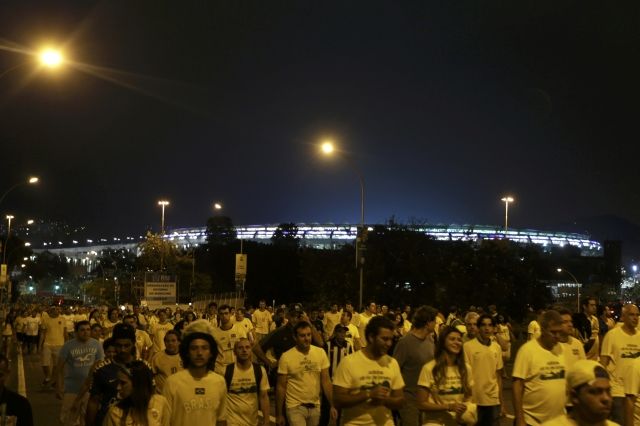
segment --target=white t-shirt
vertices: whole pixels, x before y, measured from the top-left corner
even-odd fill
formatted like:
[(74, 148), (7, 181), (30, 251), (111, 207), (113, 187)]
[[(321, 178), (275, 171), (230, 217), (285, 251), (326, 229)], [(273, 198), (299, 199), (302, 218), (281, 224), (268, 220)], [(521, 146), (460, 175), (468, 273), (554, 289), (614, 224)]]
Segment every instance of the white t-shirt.
[[(228, 389), (227, 396), (227, 422), (228, 426), (245, 426), (258, 424), (258, 413), (259, 407), (258, 394), (256, 390), (257, 385), (256, 383), (254, 369), (251, 365), (248, 370), (243, 370), (236, 364), (234, 368), (234, 374)], [(270, 387), (268, 381), (266, 370), (261, 365), (262, 375), (260, 386), (260, 391), (268, 391)]]
[(25, 321), (24, 332), (27, 336), (37, 336), (41, 324), (41, 320), (39, 316), (33, 317), (29, 316)]
[(215, 425), (217, 421), (226, 420), (226, 385), (223, 377), (213, 372), (209, 372), (205, 377), (196, 380), (188, 370), (182, 370), (168, 377), (162, 394), (167, 398), (171, 412), (171, 426), (194, 426)]
[(158, 353), (165, 350), (164, 338), (168, 330), (173, 330), (174, 326), (169, 322), (162, 324), (158, 322), (150, 326), (151, 336), (153, 344), (152, 349), (154, 353)]
[(311, 345), (307, 354), (303, 353), (295, 347), (283, 353), (278, 364), (278, 374), (287, 375), (286, 404), (287, 408), (298, 406), (304, 403), (312, 403), (319, 406), (320, 402), (321, 371), (326, 369), (328, 375), (329, 361), (327, 355), (321, 348)]
[(234, 323), (230, 329), (224, 330), (220, 327), (213, 329), (213, 336), (217, 344), (219, 353), (216, 361), (215, 372), (223, 376), (227, 365), (235, 362), (235, 355), (233, 351), (234, 346), (237, 341), (242, 338), (246, 338), (247, 334), (243, 326), (238, 323)]
[[(566, 414), (557, 417), (543, 423), (542, 426), (578, 426), (578, 423)], [(619, 424), (609, 420), (605, 420), (606, 423), (605, 426), (620, 426)]]
[(464, 344), (464, 352), (466, 363), (470, 365), (473, 373), (473, 393), (476, 403), (481, 406), (494, 406), (500, 404), (499, 396), (500, 392), (497, 372), (503, 369), (502, 351), (500, 347), (495, 341), (491, 341), (489, 346), (484, 345), (475, 338)]
[[(392, 390), (404, 389), (405, 384), (397, 361), (387, 354), (376, 360), (371, 360), (362, 351), (358, 351), (353, 354), (346, 356), (340, 363), (334, 373), (333, 385), (349, 390), (350, 394), (356, 394), (373, 388), (379, 385), (387, 386)], [(391, 410), (383, 406), (374, 406), (366, 402), (342, 410), (342, 424), (350, 426), (362, 425), (393, 426), (393, 418)]]
[(565, 361), (561, 346), (557, 345), (550, 351), (543, 348), (537, 340), (530, 340), (521, 347), (516, 356), (512, 376), (524, 380), (523, 408), (526, 424), (531, 425), (538, 425), (559, 415), (563, 414), (566, 400), (565, 368)]
[[(151, 396), (147, 412), (147, 420), (149, 426), (169, 426), (171, 423), (171, 413), (167, 399), (161, 395), (155, 394)], [(123, 410), (116, 405), (110, 407), (102, 426), (121, 426), (122, 424)], [(130, 414), (129, 415), (126, 420), (125, 426), (135, 426), (140, 424), (134, 422)]]
[[(461, 374), (457, 367), (450, 366), (446, 367), (444, 383), (440, 384), (436, 383), (433, 373), (433, 369), (437, 362), (433, 360), (424, 365), (420, 373), (418, 380), (417, 385), (428, 389), (430, 394), (430, 399), (434, 402), (442, 404), (457, 403), (461, 403), (465, 401), (465, 397)], [(424, 416), (425, 423), (435, 423), (447, 425), (455, 424), (455, 413), (446, 411), (425, 411)], [(467, 377), (467, 386), (473, 389), (473, 372), (471, 366), (466, 363)]]
[(603, 340), (602, 345), (601, 356), (608, 356), (611, 361), (607, 367), (611, 377), (610, 383), (611, 385), (611, 393), (613, 397), (624, 397), (624, 376), (627, 370), (636, 358), (640, 357), (640, 331), (632, 335), (627, 334), (622, 327), (617, 327), (607, 332)]
[(254, 322), (255, 328), (255, 332), (259, 334), (269, 334), (269, 326), (272, 321), (272, 317), (271, 313), (267, 310), (262, 311), (258, 309), (253, 312), (252, 317)]

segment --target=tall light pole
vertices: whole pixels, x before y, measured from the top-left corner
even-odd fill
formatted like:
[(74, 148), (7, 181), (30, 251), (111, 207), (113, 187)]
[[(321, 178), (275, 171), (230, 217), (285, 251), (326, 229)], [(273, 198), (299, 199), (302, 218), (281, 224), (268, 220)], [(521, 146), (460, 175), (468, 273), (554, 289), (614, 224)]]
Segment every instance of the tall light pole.
[(21, 181), (13, 185), (6, 190), (5, 191), (0, 197), (0, 203), (3, 203), (2, 202), (7, 195), (15, 189), (23, 185), (34, 185), (38, 183), (39, 182), (39, 178), (34, 176), (30, 176), (26, 181)]
[(504, 196), (506, 197), (501, 198), (501, 201), (505, 203), (505, 226), (504, 224), (505, 236), (506, 236), (508, 229), (508, 211), (509, 203), (513, 203), (515, 201), (513, 197), (509, 196)]
[(3, 250), (3, 259), (2, 263), (6, 265), (6, 260), (7, 246), (10, 235), (11, 229), (11, 222), (13, 218), (14, 220), (14, 216), (10, 214), (6, 216), (8, 223), (7, 235), (5, 239), (5, 242)]
[(561, 268), (557, 268), (557, 272), (560, 273), (564, 272), (568, 274), (573, 280), (576, 286), (577, 290), (577, 312), (581, 311), (580, 310), (580, 286), (581, 286), (576, 277), (569, 271), (565, 269)]
[(161, 200), (157, 202), (160, 207), (161, 205), (161, 235), (165, 235), (165, 207), (170, 204), (170, 202), (166, 200)]
[[(357, 239), (356, 240), (356, 266), (359, 270), (359, 305), (361, 310), (363, 306), (364, 271), (364, 257), (361, 252), (362, 240), (365, 234), (364, 224), (365, 210), (365, 185), (363, 175), (351, 157), (342, 152), (338, 151), (352, 168), (358, 177), (360, 185), (360, 225)], [(320, 147), (322, 153), (326, 156), (330, 156), (337, 152), (332, 141), (325, 141)]]

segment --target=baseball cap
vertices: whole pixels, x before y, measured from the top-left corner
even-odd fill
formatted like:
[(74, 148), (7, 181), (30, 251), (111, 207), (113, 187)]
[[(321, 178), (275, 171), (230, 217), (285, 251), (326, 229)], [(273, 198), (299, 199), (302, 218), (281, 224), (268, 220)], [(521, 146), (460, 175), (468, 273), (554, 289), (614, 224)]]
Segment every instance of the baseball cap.
[(567, 384), (572, 389), (585, 384), (593, 385), (594, 381), (599, 378), (609, 379), (609, 375), (601, 364), (592, 360), (577, 360), (569, 370), (566, 377)]

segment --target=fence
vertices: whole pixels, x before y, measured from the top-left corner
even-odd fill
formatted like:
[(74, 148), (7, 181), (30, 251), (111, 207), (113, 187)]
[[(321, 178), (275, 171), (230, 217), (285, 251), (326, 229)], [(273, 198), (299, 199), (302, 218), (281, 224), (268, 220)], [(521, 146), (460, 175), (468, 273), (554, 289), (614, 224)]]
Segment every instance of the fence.
[(192, 304), (195, 309), (201, 312), (205, 311), (209, 303), (214, 302), (219, 306), (225, 304), (235, 308), (243, 307), (245, 302), (245, 293), (242, 291), (237, 291), (235, 292), (231, 292), (212, 294), (194, 297)]

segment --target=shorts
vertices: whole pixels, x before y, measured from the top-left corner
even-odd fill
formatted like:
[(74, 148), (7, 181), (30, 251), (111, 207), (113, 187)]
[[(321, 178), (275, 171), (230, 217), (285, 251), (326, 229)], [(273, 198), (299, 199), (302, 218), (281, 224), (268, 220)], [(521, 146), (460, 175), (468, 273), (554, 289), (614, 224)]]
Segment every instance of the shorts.
[(60, 423), (64, 426), (83, 426), (87, 405), (89, 398), (89, 394), (85, 393), (77, 409), (72, 411), (72, 406), (78, 394), (66, 393), (63, 396), (62, 404), (60, 412)]
[(16, 337), (19, 342), (24, 342), (26, 341), (26, 337), (24, 333), (16, 333)]
[(55, 356), (56, 360), (62, 347), (62, 345), (58, 346), (54, 346), (45, 344), (42, 351), (41, 364), (42, 367), (51, 367), (53, 362), (52, 358)]

